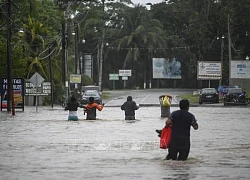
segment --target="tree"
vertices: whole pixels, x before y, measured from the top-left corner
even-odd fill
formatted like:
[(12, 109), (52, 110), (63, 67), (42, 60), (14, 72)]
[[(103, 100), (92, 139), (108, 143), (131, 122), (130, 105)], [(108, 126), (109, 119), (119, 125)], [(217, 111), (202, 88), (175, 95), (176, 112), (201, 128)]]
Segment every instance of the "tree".
[[(12, 66), (13, 73), (13, 77), (19, 77), (24, 78), (25, 73), (25, 69), (27, 61), (27, 58), (24, 57), (23, 54), (22, 46), (15, 46), (12, 52), (13, 65)], [(2, 59), (0, 62), (0, 77), (7, 77), (7, 68), (6, 59), (7, 57), (6, 52), (7, 54), (6, 47), (6, 41), (0, 38), (0, 59)]]
[(43, 51), (44, 45), (44, 40), (43, 36), (47, 35), (48, 31), (43, 25), (42, 23), (37, 20), (33, 19), (30, 16), (27, 24), (24, 24), (25, 34), (24, 39), (25, 37), (25, 42), (28, 44), (30, 53), (29, 54), (29, 62), (27, 68), (27, 73), (26, 77), (29, 78), (31, 72), (33, 73), (38, 71), (44, 75), (46, 76), (46, 73), (44, 72), (43, 65), (39, 58), (40, 53)]

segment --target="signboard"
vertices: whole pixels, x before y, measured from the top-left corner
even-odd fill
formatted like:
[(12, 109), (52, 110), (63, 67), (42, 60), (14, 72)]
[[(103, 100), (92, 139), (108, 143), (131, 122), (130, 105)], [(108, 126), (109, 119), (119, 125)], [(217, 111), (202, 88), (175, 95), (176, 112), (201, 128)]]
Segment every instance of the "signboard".
[(43, 82), (42, 87), (42, 92), (45, 94), (51, 94), (51, 82)]
[(198, 62), (197, 71), (197, 79), (200, 80), (220, 80), (221, 78), (221, 62), (204, 61), (200, 61)]
[(179, 59), (177, 58), (154, 58), (153, 57), (152, 62), (153, 79), (181, 79), (181, 63)]
[(119, 75), (117, 74), (109, 74), (109, 80), (119, 80)]
[[(13, 78), (13, 95), (15, 108), (25, 109), (24, 108), (24, 79), (20, 78)], [(8, 88), (7, 82), (7, 78), (3, 78), (1, 84), (2, 88), (1, 97), (1, 110), (3, 109), (7, 109), (7, 95), (8, 97), (7, 90), (7, 86)]]
[(81, 83), (81, 75), (75, 74), (70, 74), (70, 83)]
[(131, 76), (132, 75), (132, 71), (130, 70), (119, 70), (119, 76)]
[(41, 84), (36, 88), (35, 87), (32, 83), (28, 82), (26, 82), (25, 85), (25, 95), (33, 96), (37, 95), (41, 96), (40, 95), (44, 96), (45, 95), (49, 95), (51, 92), (51, 83), (49, 82), (44, 82)]
[(122, 76), (122, 80), (128, 80), (128, 77), (126, 76)]
[(250, 61), (242, 60), (238, 60), (240, 61), (231, 61), (231, 78), (240, 79), (245, 79), (250, 78)]
[(44, 80), (44, 79), (41, 75), (36, 72), (29, 80), (35, 87), (38, 87)]

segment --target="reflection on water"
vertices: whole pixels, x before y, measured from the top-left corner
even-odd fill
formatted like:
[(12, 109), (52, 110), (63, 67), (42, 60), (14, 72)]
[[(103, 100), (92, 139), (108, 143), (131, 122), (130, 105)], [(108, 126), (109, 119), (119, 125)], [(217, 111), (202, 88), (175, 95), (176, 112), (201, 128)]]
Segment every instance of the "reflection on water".
[[(235, 107), (219, 108), (191, 107), (190, 111), (196, 116), (200, 127), (197, 131), (191, 130), (191, 152), (188, 160), (184, 162), (172, 161), (163, 160), (168, 152), (159, 148), (159, 139), (154, 130), (164, 126), (164, 119), (160, 118), (160, 107), (142, 107), (135, 113), (138, 120), (131, 123), (124, 121), (124, 113), (119, 108), (109, 107), (104, 108), (102, 112), (98, 112), (97, 116), (101, 120), (93, 121), (86, 121), (81, 108), (78, 112), (81, 121), (67, 121), (67, 111), (63, 111), (60, 107), (56, 107), (53, 111), (49, 108), (40, 108), (37, 113), (34, 108), (26, 108), (24, 112), (17, 112), (14, 118), (7, 113), (0, 113), (0, 167), (1, 179), (121, 179), (200, 179), (250, 179), (250, 127), (249, 122), (250, 108), (241, 108)], [(173, 107), (172, 111), (178, 109)]]

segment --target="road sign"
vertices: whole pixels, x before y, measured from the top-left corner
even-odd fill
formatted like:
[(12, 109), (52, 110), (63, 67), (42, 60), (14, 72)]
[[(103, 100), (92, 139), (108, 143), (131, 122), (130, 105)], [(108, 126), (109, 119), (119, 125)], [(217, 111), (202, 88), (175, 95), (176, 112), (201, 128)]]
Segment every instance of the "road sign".
[(70, 83), (81, 83), (81, 75), (77, 74), (70, 74)]
[(204, 80), (217, 80), (221, 79), (221, 73), (222, 71), (221, 69), (222, 65), (221, 67), (221, 62), (211, 61), (199, 61), (198, 64), (197, 79)]
[(119, 80), (119, 75), (117, 74), (109, 74), (109, 80)]
[(119, 70), (119, 76), (131, 76), (132, 72), (131, 70)]
[(35, 87), (38, 87), (44, 80), (44, 79), (40, 74), (36, 72), (29, 80)]
[(122, 80), (128, 80), (128, 76), (122, 76)]

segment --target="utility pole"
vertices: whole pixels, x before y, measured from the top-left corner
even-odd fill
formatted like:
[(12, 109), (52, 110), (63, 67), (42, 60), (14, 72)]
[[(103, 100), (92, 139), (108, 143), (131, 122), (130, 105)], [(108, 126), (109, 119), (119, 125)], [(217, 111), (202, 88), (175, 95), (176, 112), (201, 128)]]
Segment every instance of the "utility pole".
[[(104, 39), (104, 29), (102, 30), (101, 45), (100, 49), (99, 54), (100, 52), (99, 57), (100, 62), (98, 63), (100, 63), (99, 66), (99, 76), (98, 81), (99, 81), (98, 85), (101, 91), (102, 89), (102, 79), (103, 63), (103, 55), (104, 41), (103, 43)], [(105, 0), (102, 0), (103, 12), (105, 11)], [(105, 26), (105, 23), (102, 24)]]
[(65, 92), (66, 73), (66, 62), (65, 64), (66, 60), (66, 34), (65, 32), (66, 28), (65, 28), (66, 26), (65, 19), (62, 24), (62, 78), (63, 88)]
[(12, 29), (12, 25), (11, 8), (11, 0), (8, 0), (7, 5), (7, 13), (8, 21), (7, 19), (8, 24), (7, 37), (7, 111), (11, 111), (11, 105), (12, 107), (12, 115), (16, 114), (15, 113), (14, 106), (13, 88), (12, 75), (12, 64), (11, 51), (12, 47), (11, 47)]
[(54, 98), (53, 93), (53, 83), (52, 72), (52, 68), (51, 53), (51, 45), (49, 48), (49, 65), (50, 77), (51, 91), (51, 106), (53, 109), (53, 103), (54, 99), (53, 96)]
[(78, 41), (79, 37), (78, 39), (79, 34), (78, 29), (78, 23), (76, 22), (74, 22), (74, 26), (75, 36), (75, 74), (78, 74), (78, 69), (79, 71), (78, 66)]
[(229, 60), (229, 78), (228, 76), (229, 80), (229, 86), (232, 84), (231, 79), (231, 60), (232, 62), (231, 48), (232, 44), (231, 46), (231, 42), (230, 27), (230, 17), (228, 13), (228, 46)]
[(67, 59), (67, 52), (68, 40), (67, 19), (67, 13), (68, 12), (64, 11), (64, 19), (62, 25), (62, 76), (63, 92), (63, 96), (66, 97), (66, 101), (68, 98), (68, 80), (67, 82), (68, 76)]
[(99, 70), (99, 81), (98, 85), (101, 91), (102, 89), (102, 78), (103, 64), (103, 52), (104, 44), (103, 40), (104, 42), (104, 37), (102, 37), (101, 42), (100, 53), (99, 51), (100, 55), (99, 53), (100, 57), (100, 61)]
[(220, 78), (219, 83), (220, 87), (222, 84), (222, 77), (223, 73), (222, 72), (223, 62), (223, 58), (224, 54), (223, 56), (224, 48), (224, 34), (221, 38), (221, 58), (220, 56), (221, 64), (221, 80)]

